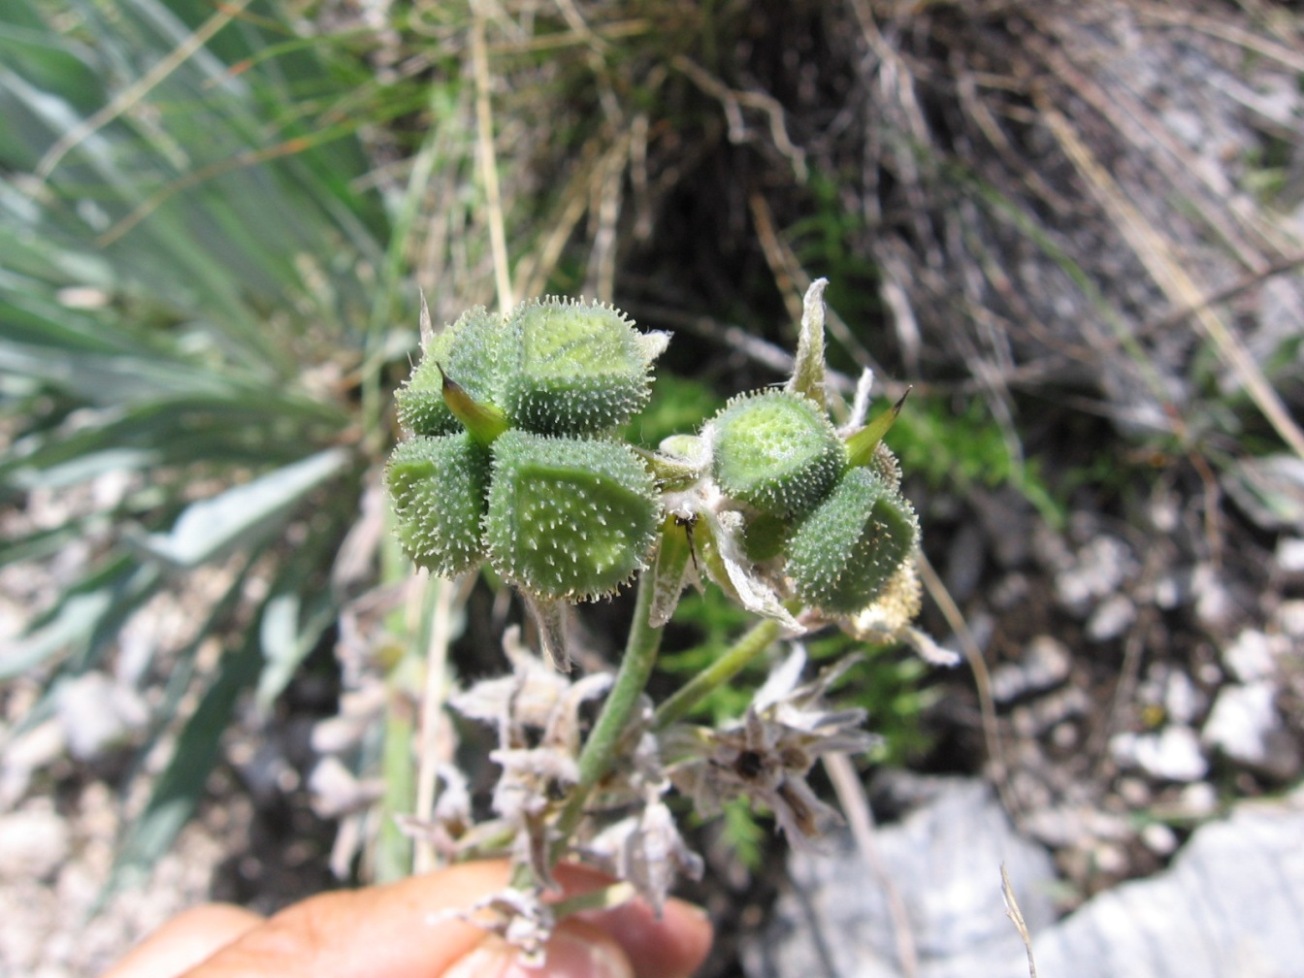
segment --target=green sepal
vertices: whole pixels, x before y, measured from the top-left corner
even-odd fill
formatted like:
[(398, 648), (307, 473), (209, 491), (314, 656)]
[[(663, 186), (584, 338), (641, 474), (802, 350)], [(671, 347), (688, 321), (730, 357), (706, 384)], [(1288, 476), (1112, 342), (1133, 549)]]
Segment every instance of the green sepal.
[(880, 443), (900, 414), (909, 393), (909, 389), (887, 410), (881, 413), (870, 422), (849, 436), (846, 441), (849, 465), (854, 468), (869, 465), (875, 460), (875, 455)]
[(516, 427), (541, 434), (578, 435), (603, 432), (622, 425), (644, 406), (650, 394), (652, 360), (666, 347), (666, 333), (640, 334), (620, 311), (601, 304), (550, 297), (523, 303), (507, 318), (512, 360), (503, 373), (503, 407)]
[(799, 330), (798, 345), (792, 376), (784, 389), (788, 392), (808, 397), (823, 409), (827, 406), (825, 347), (825, 310), (823, 294), (828, 284), (827, 279), (821, 278), (811, 283), (803, 299), (803, 312)]
[(763, 512), (785, 517), (795, 517), (809, 511), (826, 497), (846, 465), (845, 448), (822, 409), (807, 397), (778, 391), (746, 394), (731, 400), (712, 422), (713, 474), (725, 494), (746, 503)]
[(786, 570), (799, 597), (813, 607), (836, 614), (852, 615), (867, 607), (905, 561), (911, 560), (918, 545), (918, 525), (912, 506), (868, 468), (849, 468), (827, 498), (798, 526), (788, 543)]
[(488, 451), (465, 433), (432, 437), (417, 436), (396, 445), (386, 469), (385, 480), (396, 521), (398, 538), (405, 552), (419, 565), (443, 576), (453, 576), (478, 564), (485, 556), (481, 540), (481, 527), (489, 487), (490, 457)]
[(669, 454), (662, 450), (653, 451), (635, 446), (631, 446), (645, 463), (661, 492), (677, 492), (689, 489), (701, 478), (709, 464), (709, 460), (705, 463), (673, 454)]
[(511, 429), (496, 440), (492, 448), (492, 472), (484, 534), (490, 565), (503, 577), (530, 594), (546, 599), (587, 600), (612, 594), (642, 568), (654, 544), (662, 513), (652, 479), (635, 453), (622, 443), (600, 440), (547, 436)]
[(653, 627), (662, 627), (671, 620), (683, 589), (697, 578), (694, 533), (696, 519), (686, 520), (670, 514), (663, 522), (652, 572), (655, 576), (653, 583), (653, 594), (649, 615), (649, 624)]
[(491, 404), (475, 400), (467, 390), (444, 373), (442, 391), (444, 400), (451, 412), (477, 442), (487, 447), (510, 426), (503, 412)]

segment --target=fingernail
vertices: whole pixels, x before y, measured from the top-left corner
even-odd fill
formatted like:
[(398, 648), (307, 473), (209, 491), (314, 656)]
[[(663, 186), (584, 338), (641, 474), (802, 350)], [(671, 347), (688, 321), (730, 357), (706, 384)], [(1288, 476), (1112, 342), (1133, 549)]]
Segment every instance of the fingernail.
[(518, 951), (493, 938), (483, 942), (474, 950), (459, 960), (443, 974), (442, 978), (492, 978), (492, 976), (507, 974), (508, 962), (516, 957)]
[(530, 967), (516, 958), (501, 974), (501, 978), (621, 978), (633, 978), (633, 972), (623, 954), (610, 942), (592, 940), (563, 931), (555, 933), (547, 944), (545, 961), (542, 966)]

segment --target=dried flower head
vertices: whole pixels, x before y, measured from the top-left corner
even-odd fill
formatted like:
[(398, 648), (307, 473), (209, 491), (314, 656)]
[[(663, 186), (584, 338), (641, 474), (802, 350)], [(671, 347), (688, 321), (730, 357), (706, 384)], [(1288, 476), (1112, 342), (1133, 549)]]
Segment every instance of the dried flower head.
[(656, 791), (637, 811), (607, 827), (579, 849), (587, 862), (631, 884), (639, 894), (659, 915), (672, 887), (681, 875), (695, 880), (700, 879), (703, 868), (702, 858), (688, 848), (678, 830), (673, 814)]
[(503, 643), (513, 667), (512, 676), (483, 680), (449, 700), (452, 707), (464, 716), (494, 725), (498, 733), (499, 746), (488, 757), (503, 768), (491, 800), (493, 809), (512, 836), (514, 861), (529, 866), (540, 885), (551, 887), (550, 853), (554, 840), (550, 818), (558, 798), (579, 779), (577, 761), (580, 745), (580, 710), (585, 701), (605, 695), (611, 683), (611, 675), (602, 673), (571, 680), (542, 661), (521, 644), (518, 629), (509, 629)]
[(818, 758), (832, 752), (858, 753), (870, 748), (877, 740), (862, 728), (867, 713), (861, 709), (832, 710), (823, 700), (829, 687), (855, 659), (848, 657), (827, 668), (811, 683), (797, 684), (807, 658), (799, 645), (757, 693), (742, 719), (717, 731), (700, 728), (667, 731), (666, 754), (678, 757), (670, 766), (673, 783), (691, 797), (702, 815), (717, 814), (724, 802), (740, 796), (770, 807), (789, 840), (798, 845), (820, 834), (825, 824), (841, 820), (837, 812), (817, 798), (805, 779)]

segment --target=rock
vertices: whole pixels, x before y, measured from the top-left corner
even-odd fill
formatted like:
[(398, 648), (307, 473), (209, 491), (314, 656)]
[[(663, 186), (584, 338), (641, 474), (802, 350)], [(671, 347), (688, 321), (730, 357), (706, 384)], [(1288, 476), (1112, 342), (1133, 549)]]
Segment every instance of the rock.
[(1140, 833), (1140, 838), (1143, 844), (1151, 851), (1160, 856), (1168, 856), (1178, 848), (1178, 839), (1176, 834), (1170, 826), (1159, 822), (1152, 822), (1144, 827)]
[(1094, 642), (1105, 642), (1121, 637), (1137, 618), (1137, 610), (1132, 600), (1124, 594), (1114, 594), (1105, 598), (1093, 611), (1086, 622), (1085, 629), (1087, 637)]
[(1230, 589), (1215, 568), (1209, 564), (1200, 564), (1193, 571), (1191, 583), (1196, 615), (1201, 624), (1212, 630), (1222, 630), (1238, 615), (1238, 608)]
[(48, 879), (58, 870), (68, 856), (70, 844), (67, 828), (63, 819), (48, 805), (35, 803), (22, 809), (0, 816), (0, 879), (7, 880), (33, 879)]
[(148, 719), (148, 709), (139, 695), (129, 687), (118, 683), (102, 672), (87, 672), (66, 681), (59, 687), (56, 699), (56, 710), (70, 754), (78, 760), (91, 760), (127, 741), (134, 732), (144, 726)]
[(1268, 678), (1274, 673), (1276, 656), (1272, 640), (1263, 632), (1256, 629), (1246, 629), (1237, 636), (1234, 642), (1222, 652), (1222, 661), (1229, 674), (1238, 681), (1245, 683)]
[(1223, 473), (1221, 481), (1228, 494), (1249, 518), (1266, 530), (1289, 530), (1297, 532), (1304, 527), (1304, 459), (1283, 453), (1278, 455), (1255, 456), (1242, 459), (1228, 467)]
[(1207, 773), (1208, 765), (1201, 748), (1199, 737), (1190, 727), (1172, 724), (1154, 733), (1120, 733), (1110, 740), (1110, 750), (1115, 759), (1122, 767), (1135, 767), (1157, 779), (1179, 782), (1198, 781)]
[[(1032, 936), (1038, 974), (1068, 978), (1269, 978), (1299, 974), (1304, 955), (1304, 930), (1299, 919), (1304, 893), (1304, 793), (1280, 803), (1243, 802), (1228, 819), (1199, 827), (1165, 872), (1149, 879), (1129, 882), (1095, 896), (1067, 918), (1055, 922), (1046, 892), (1050, 881), (1045, 853), (1017, 838), (984, 785), (960, 782), (898, 825), (882, 829), (876, 839), (888, 873), (905, 904), (918, 951), (918, 978), (1027, 978), (1029, 971), (1023, 949), (1001, 909), (998, 862), (1005, 860)], [(743, 964), (749, 978), (899, 978), (887, 905), (845, 837), (838, 837), (823, 854), (790, 856), (792, 887), (776, 904), (774, 919), (762, 934), (744, 943)], [(1171, 841), (1154, 832), (1148, 843), (1161, 850)]]
[(1102, 534), (1088, 541), (1075, 555), (1071, 563), (1055, 575), (1055, 586), (1058, 599), (1068, 611), (1085, 616), (1097, 601), (1117, 591), (1138, 569), (1137, 561), (1131, 549), (1120, 539)]
[(1160, 706), (1169, 721), (1181, 725), (1192, 725), (1208, 708), (1208, 697), (1194, 682), (1187, 672), (1165, 663), (1156, 663), (1148, 672), (1138, 691), (1138, 701), (1147, 705)]
[(1304, 638), (1304, 599), (1289, 599), (1281, 602), (1274, 616), (1282, 633), (1290, 639), (1298, 641)]
[(64, 755), (67, 749), (62, 727), (57, 718), (51, 718), (14, 737), (6, 744), (0, 757), (0, 810), (8, 809), (18, 802), (26, 792), (32, 775)]
[[(1038, 974), (1094, 978), (1268, 978), (1298, 974), (1304, 957), (1304, 927), (1300, 926), (1299, 909), (1304, 899), (1304, 803), (1243, 803), (1228, 820), (1202, 826), (1175, 859), (1169, 870), (1153, 878), (1124, 884), (1096, 896), (1064, 921), (1040, 934), (1033, 932)], [(990, 978), (1014, 978), (1016, 971), (990, 972)]]
[(991, 671), (991, 690), (993, 698), (999, 703), (1007, 703), (1028, 693), (1044, 691), (1057, 686), (1068, 678), (1072, 662), (1071, 652), (1065, 644), (1048, 635), (1041, 635), (1030, 641), (1018, 662), (1002, 664)]
[(1070, 736), (1071, 732), (1063, 722), (1086, 715), (1091, 711), (1092, 703), (1088, 694), (1078, 686), (1068, 686), (1036, 698), (1026, 704), (1015, 707), (1010, 714), (1011, 723), (1018, 736), (1029, 738), (1040, 737), (1059, 725), (1064, 725), (1066, 729), (1060, 733), (1060, 737)]
[[(1017, 974), (1026, 953), (1003, 909), (1000, 870), (1005, 865), (1029, 927), (1044, 928), (1054, 920), (1054, 906), (1048, 891), (1054, 875), (1050, 858), (1044, 849), (1018, 837), (990, 788), (982, 782), (937, 779), (943, 790), (900, 823), (880, 829), (875, 839), (881, 860), (904, 905), (918, 953), (920, 978), (970, 978), (974, 975)], [(778, 900), (773, 921), (762, 936), (745, 944), (743, 957), (746, 973), (753, 978), (797, 976), (884, 978), (897, 975), (896, 940), (887, 897), (856, 850), (848, 832), (829, 837), (823, 852), (794, 852), (790, 858), (791, 889)]]
[(1243, 685), (1231, 684), (1220, 690), (1203, 729), (1204, 741), (1233, 761), (1278, 781), (1286, 781), (1299, 773), (1301, 765), (1300, 749), (1283, 725), (1275, 704), (1275, 692), (1271, 682), (1263, 681)]
[(1049, 846), (1061, 848), (1084, 844), (1090, 839), (1102, 839), (1112, 841), (1129, 840), (1133, 835), (1133, 829), (1125, 817), (1083, 805), (1060, 805), (1040, 808), (1030, 812), (1024, 818), (1024, 831)]
[(1274, 555), (1274, 559), (1279, 572), (1294, 581), (1304, 579), (1304, 538), (1294, 536), (1284, 537), (1278, 542)]

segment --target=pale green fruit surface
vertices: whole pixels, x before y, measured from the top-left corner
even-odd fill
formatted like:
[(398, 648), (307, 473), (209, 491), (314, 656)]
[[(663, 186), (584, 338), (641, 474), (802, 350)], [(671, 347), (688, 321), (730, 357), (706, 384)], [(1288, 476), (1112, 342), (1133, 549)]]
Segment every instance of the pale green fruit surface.
[(846, 454), (842, 443), (822, 410), (807, 397), (776, 391), (735, 398), (714, 418), (713, 473), (723, 492), (766, 513), (786, 517), (802, 515), (824, 500), (846, 465)]
[(397, 535), (404, 550), (418, 565), (445, 576), (455, 575), (479, 563), (485, 555), (481, 544), (481, 526), (489, 484), (490, 462), (489, 452), (464, 433), (434, 437), (417, 436), (396, 445), (384, 475), (397, 523)]
[(462, 426), (444, 401), (442, 388), (444, 372), (477, 401), (493, 404), (499, 399), (500, 380), (505, 357), (504, 342), (507, 335), (502, 319), (477, 306), (464, 314), (428, 342), (417, 365), (407, 383), (396, 394), (397, 413), (401, 426), (417, 435), (455, 434)]
[(492, 444), (493, 464), (484, 534), (490, 565), (502, 576), (531, 594), (550, 599), (586, 600), (611, 594), (643, 567), (655, 540), (661, 516), (651, 477), (632, 450), (618, 442), (546, 436), (511, 429)]
[(507, 320), (514, 363), (504, 372), (503, 408), (516, 427), (542, 434), (571, 435), (592, 434), (621, 426), (645, 405), (650, 393), (650, 349), (647, 338), (616, 310), (600, 304), (551, 298), (523, 303)]
[(867, 607), (904, 561), (912, 559), (918, 540), (918, 526), (912, 506), (867, 468), (849, 469), (826, 499), (801, 523), (788, 542), (786, 569), (800, 598), (816, 608), (839, 614), (853, 614)]

